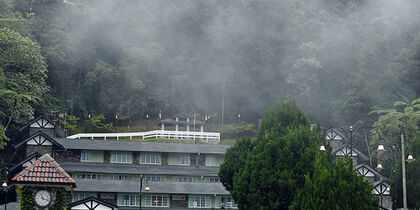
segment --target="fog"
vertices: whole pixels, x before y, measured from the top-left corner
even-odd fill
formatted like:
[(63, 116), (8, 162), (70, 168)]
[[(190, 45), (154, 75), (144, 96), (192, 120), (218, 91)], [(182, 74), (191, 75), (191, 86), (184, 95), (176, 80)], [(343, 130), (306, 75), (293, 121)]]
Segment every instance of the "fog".
[(414, 47), (419, 41), (419, 2), (410, 0), (302, 0), (262, 1), (250, 0), (222, 1), (164, 1), (160, 0), (144, 1), (106, 0), (87, 1), (67, 0), (56, 12), (53, 21), (56, 28), (63, 31), (56, 34), (66, 65), (49, 63), (51, 84), (54, 90), (62, 99), (76, 102), (65, 105), (75, 113), (102, 112), (110, 116), (116, 113), (132, 118), (149, 113), (154, 117), (161, 109), (165, 116), (179, 112), (196, 113), (200, 116), (210, 115), (219, 122), (223, 111), (225, 121), (235, 122), (239, 112), (244, 121), (252, 121), (261, 117), (267, 107), (285, 100), (295, 99), (312, 123), (328, 124), (355, 124), (373, 120), (366, 114), (375, 106), (389, 106), (403, 95), (410, 98), (419, 96), (420, 90), (416, 81), (419, 77), (419, 67), (410, 63), (418, 50)]

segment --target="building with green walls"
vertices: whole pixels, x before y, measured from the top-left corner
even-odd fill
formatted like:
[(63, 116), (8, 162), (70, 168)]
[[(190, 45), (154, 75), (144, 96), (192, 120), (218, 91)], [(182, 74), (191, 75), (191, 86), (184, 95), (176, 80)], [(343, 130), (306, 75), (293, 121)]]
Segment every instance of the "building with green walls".
[[(52, 131), (51, 120), (41, 117), (27, 126), (30, 132), (22, 141), (15, 145), (15, 149), (23, 154), (22, 160), (34, 154), (50, 154), (75, 181), (77, 186), (67, 202), (77, 202), (92, 196), (97, 199), (116, 206), (121, 210), (128, 209), (139, 209), (141, 204), (142, 209), (216, 209), (222, 206), (226, 208), (238, 208), (218, 178), (219, 165), (223, 162), (226, 149), (231, 146), (218, 144), (170, 143), (130, 141), (83, 139), (72, 139), (56, 137)], [(48, 121), (48, 133), (44, 131), (37, 121), (44, 122)], [(32, 126), (36, 126), (36, 133), (33, 130)]]

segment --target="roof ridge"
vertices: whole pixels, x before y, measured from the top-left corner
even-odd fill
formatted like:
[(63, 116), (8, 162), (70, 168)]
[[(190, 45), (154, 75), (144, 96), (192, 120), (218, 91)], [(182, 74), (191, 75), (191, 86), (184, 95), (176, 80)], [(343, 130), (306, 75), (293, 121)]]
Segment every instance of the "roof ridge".
[[(24, 182), (47, 182), (58, 183), (75, 184), (75, 180), (67, 173), (65, 171), (49, 154), (44, 154), (32, 164), (24, 169), (13, 177), (11, 181)], [(55, 173), (59, 173), (61, 175), (57, 176)], [(44, 162), (49, 164), (41, 164)], [(30, 173), (34, 171), (36, 173)]]

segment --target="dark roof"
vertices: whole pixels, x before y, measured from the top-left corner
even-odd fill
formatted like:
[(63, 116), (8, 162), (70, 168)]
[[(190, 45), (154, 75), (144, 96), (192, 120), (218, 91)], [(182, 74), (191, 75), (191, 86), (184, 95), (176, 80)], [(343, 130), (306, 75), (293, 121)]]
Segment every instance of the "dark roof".
[[(359, 158), (363, 161), (367, 161), (370, 160), (368, 156), (364, 155), (362, 152), (357, 149), (353, 147), (353, 149), (352, 154), (353, 152), (357, 154)], [(349, 147), (348, 146), (347, 144), (344, 144), (342, 145), (331, 152), (331, 153), (335, 155), (335, 154), (343, 148), (345, 147)]]
[(19, 163), (10, 168), (9, 171), (12, 171), (18, 168), (18, 167), (22, 167), (23, 164), (28, 161), (34, 158), (38, 159), (41, 155), (37, 152), (34, 153), (27, 157)]
[[(162, 182), (152, 182), (150, 181), (147, 183), (143, 180), (143, 193), (145, 193), (144, 188), (148, 185), (151, 190), (147, 193), (188, 194), (195, 194), (212, 195), (217, 194), (224, 195), (228, 195), (229, 193), (224, 187), (221, 183), (197, 182), (174, 182), (170, 181)], [(81, 179), (76, 179), (79, 187), (74, 192), (117, 192), (138, 193), (140, 188), (140, 181), (103, 180)]]
[(191, 153), (214, 154), (224, 154), (229, 145), (215, 144), (198, 144), (176, 143), (147, 142), (135, 141), (102, 140), (82, 139), (54, 139), (66, 149), (95, 150), (130, 151), (157, 152), (163, 152), (186, 153)]
[(368, 163), (362, 163), (364, 164), (360, 164), (354, 167), (354, 169), (355, 171), (362, 167), (365, 167), (371, 171), (375, 176), (376, 177), (380, 178), (379, 179), (385, 180), (388, 179), (381, 174), (375, 169), (371, 167)]
[(64, 147), (54, 139), (49, 136), (41, 131), (39, 131), (35, 133), (31, 136), (22, 141), (16, 145), (15, 144), (15, 149), (17, 149), (24, 145), (30, 140), (33, 138), (38, 136), (41, 135), (47, 140), (52, 141), (50, 142), (57, 146), (63, 149), (64, 149)]
[(28, 126), (42, 118), (43, 118), (47, 121), (55, 126), (55, 123), (51, 120), (43, 115), (41, 115), (37, 117), (27, 123), (23, 126), (19, 128), (20, 131), (24, 129)]
[(77, 172), (92, 173), (110, 173), (133, 174), (160, 175), (178, 175), (201, 176), (218, 176), (219, 167), (210, 167), (202, 166), (198, 167), (194, 166), (166, 166), (146, 165), (130, 164), (92, 163), (68, 162), (61, 162), (61, 166), (67, 171), (73, 173)]
[(56, 161), (48, 154), (45, 154), (42, 156), (32, 164), (23, 170), (14, 177), (13, 176), (12, 181), (20, 182), (43, 183), (48, 183), (71, 184), (75, 184), (75, 182), (70, 175), (66, 173)]
[(92, 209), (95, 209), (96, 204), (101, 204), (112, 209), (116, 209), (119, 208), (115, 205), (107, 202), (101, 199), (94, 197), (92, 197), (92, 196), (85, 199), (74, 202), (67, 205), (69, 210), (72, 207), (77, 206), (81, 204), (85, 204), (86, 205)]

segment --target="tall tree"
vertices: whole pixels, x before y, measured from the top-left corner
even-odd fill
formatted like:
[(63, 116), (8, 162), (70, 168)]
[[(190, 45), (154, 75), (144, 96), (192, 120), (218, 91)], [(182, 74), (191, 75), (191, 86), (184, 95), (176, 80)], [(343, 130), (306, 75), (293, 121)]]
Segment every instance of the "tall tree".
[(288, 209), (358, 209), (362, 210), (375, 209), (379, 209), (379, 203), (377, 197), (372, 194), (373, 188), (372, 184), (356, 173), (353, 169), (351, 158), (339, 158), (335, 164), (334, 160), (331, 157), (330, 153), (318, 154), (314, 163), (315, 169), (313, 175), (305, 174), (305, 184), (298, 192), (292, 204)]
[(33, 117), (35, 103), (43, 97), (49, 90), (49, 88), (46, 83), (47, 73), (47, 69), (45, 59), (41, 54), (40, 47), (34, 42), (27, 37), (23, 37), (18, 33), (4, 27), (0, 31), (0, 46), (2, 46), (0, 53), (0, 103), (1, 105), (0, 116), (2, 127), (5, 133), (12, 123), (21, 124)]

